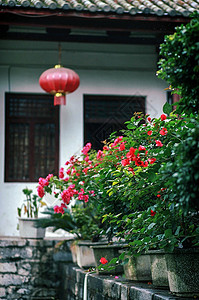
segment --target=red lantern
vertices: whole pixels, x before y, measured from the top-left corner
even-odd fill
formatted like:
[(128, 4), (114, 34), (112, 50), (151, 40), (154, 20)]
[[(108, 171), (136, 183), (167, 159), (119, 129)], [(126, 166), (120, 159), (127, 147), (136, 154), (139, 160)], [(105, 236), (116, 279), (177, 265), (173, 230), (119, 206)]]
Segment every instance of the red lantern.
[(73, 92), (78, 88), (80, 81), (79, 76), (73, 70), (65, 68), (60, 65), (57, 65), (53, 68), (49, 69), (42, 73), (42, 74), (39, 79), (39, 83), (42, 89), (43, 89), (47, 92), (54, 95), (54, 105), (61, 105), (61, 104), (65, 105), (66, 103), (66, 99), (65, 95)]

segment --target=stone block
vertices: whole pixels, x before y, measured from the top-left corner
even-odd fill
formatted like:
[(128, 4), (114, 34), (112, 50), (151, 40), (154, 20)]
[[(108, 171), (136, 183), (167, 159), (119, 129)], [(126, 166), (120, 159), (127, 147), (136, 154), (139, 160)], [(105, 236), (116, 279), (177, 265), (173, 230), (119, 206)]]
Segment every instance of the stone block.
[(103, 282), (102, 277), (101, 279), (98, 275), (97, 277), (96, 274), (91, 274), (89, 275), (88, 276), (88, 285), (90, 288), (91, 289), (96, 291), (96, 293), (100, 293), (103, 294)]
[(2, 287), (1, 289), (0, 287), (0, 300), (1, 298), (6, 296), (6, 289)]
[(21, 295), (26, 295), (30, 294), (30, 290), (23, 288), (19, 288), (21, 289), (17, 290), (17, 293)]
[(32, 249), (30, 247), (22, 248), (14, 247), (10, 248), (6, 247), (8, 248), (0, 248), (0, 259), (8, 260), (13, 261), (17, 261), (26, 258), (31, 258), (33, 254)]
[(121, 300), (128, 300), (129, 298), (129, 287), (126, 285), (122, 284), (121, 287)]
[(17, 269), (15, 263), (9, 262), (11, 263), (1, 263), (0, 266), (0, 273), (16, 273)]
[(129, 290), (129, 300), (152, 300), (153, 298), (153, 294), (155, 294), (151, 291), (146, 289), (133, 286), (131, 286)]
[(69, 252), (62, 251), (58, 251), (58, 252), (53, 253), (53, 260), (57, 262), (60, 262), (58, 261), (63, 262), (63, 261), (66, 262), (72, 262), (72, 254)]
[(3, 238), (1, 237), (0, 243), (0, 247), (4, 248), (4, 249), (8, 247), (24, 247), (27, 243), (28, 242), (24, 239), (19, 238), (19, 237)]
[(103, 296), (107, 296), (114, 299), (120, 299), (121, 291), (121, 285), (116, 282), (112, 281), (114, 280), (103, 279)]
[(21, 285), (24, 281), (25, 283), (25, 278), (23, 276), (12, 274), (7, 274), (1, 275), (0, 273), (0, 279), (1, 285), (5, 286), (14, 285)]
[(76, 280), (78, 284), (83, 284), (84, 283), (85, 273), (84, 273), (79, 269), (77, 269), (76, 272)]
[(30, 271), (26, 270), (22, 268), (21, 268), (18, 270), (18, 274), (24, 276), (31, 276), (31, 275)]

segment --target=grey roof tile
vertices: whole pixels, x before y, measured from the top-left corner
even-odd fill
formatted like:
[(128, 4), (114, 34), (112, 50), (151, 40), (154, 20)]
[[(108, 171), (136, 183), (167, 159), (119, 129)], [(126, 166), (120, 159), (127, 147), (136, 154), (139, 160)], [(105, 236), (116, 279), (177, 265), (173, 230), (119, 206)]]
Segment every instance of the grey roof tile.
[(57, 9), (62, 10), (73, 10), (80, 11), (84, 10), (92, 13), (109, 12), (113, 12), (117, 14), (128, 14), (132, 15), (141, 14), (148, 14), (160, 16), (166, 15), (175, 16), (182, 16), (186, 17), (196, 10), (199, 11), (199, 0), (192, 1), (190, 0), (150, 0), (41, 0), (0, 0), (0, 6), (21, 7), (25, 8), (30, 6), (37, 9), (48, 9), (53, 10)]

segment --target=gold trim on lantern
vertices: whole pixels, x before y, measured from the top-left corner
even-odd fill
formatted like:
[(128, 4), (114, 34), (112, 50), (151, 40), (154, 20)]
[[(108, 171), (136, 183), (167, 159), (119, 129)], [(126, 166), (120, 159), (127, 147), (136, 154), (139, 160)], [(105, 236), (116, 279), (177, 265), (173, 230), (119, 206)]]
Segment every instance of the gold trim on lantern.
[(54, 66), (55, 69), (61, 68), (63, 67), (59, 64)]

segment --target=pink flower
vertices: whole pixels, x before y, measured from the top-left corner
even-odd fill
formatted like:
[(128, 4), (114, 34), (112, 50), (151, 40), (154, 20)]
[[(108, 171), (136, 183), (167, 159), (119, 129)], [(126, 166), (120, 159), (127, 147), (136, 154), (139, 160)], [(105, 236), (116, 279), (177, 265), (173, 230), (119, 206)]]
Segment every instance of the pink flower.
[(117, 137), (114, 141), (114, 142), (111, 146), (111, 148), (115, 147), (118, 143), (122, 141), (123, 137), (124, 136), (121, 136)]
[(47, 179), (49, 181), (51, 177), (52, 179), (53, 175), (54, 174), (50, 174), (46, 177), (46, 181)]
[(150, 129), (147, 133), (147, 135), (151, 136), (152, 135), (152, 131)]
[(63, 204), (61, 204), (61, 206), (56, 205), (54, 208), (54, 213), (59, 213), (64, 214), (64, 208), (68, 208)]
[(105, 264), (108, 263), (107, 259), (105, 257), (101, 257), (100, 262), (101, 264)]
[(37, 188), (38, 195), (41, 199), (45, 194), (43, 186), (39, 185)]
[(64, 167), (60, 168), (59, 173), (59, 178), (62, 178), (60, 179), (64, 178), (64, 168), (62, 168)]
[(89, 161), (89, 156), (88, 155), (83, 159), (87, 162)]
[(41, 187), (48, 186), (49, 185), (49, 181), (47, 179), (40, 177), (39, 180), (39, 185), (43, 186)]
[(163, 145), (160, 140), (156, 140), (155, 143), (156, 141), (156, 146), (158, 147), (162, 147)]
[(167, 119), (167, 116), (164, 114), (162, 114), (161, 117), (161, 121), (163, 121)]
[(68, 176), (71, 172), (71, 169), (67, 169), (66, 173)]
[(145, 151), (146, 149), (144, 146), (140, 145), (138, 149), (140, 151)]
[(167, 134), (167, 129), (163, 127), (160, 131), (160, 134), (164, 136), (165, 135)]
[(83, 154), (86, 155), (87, 155), (87, 154), (91, 148), (91, 143), (87, 143), (84, 147), (82, 151)]

